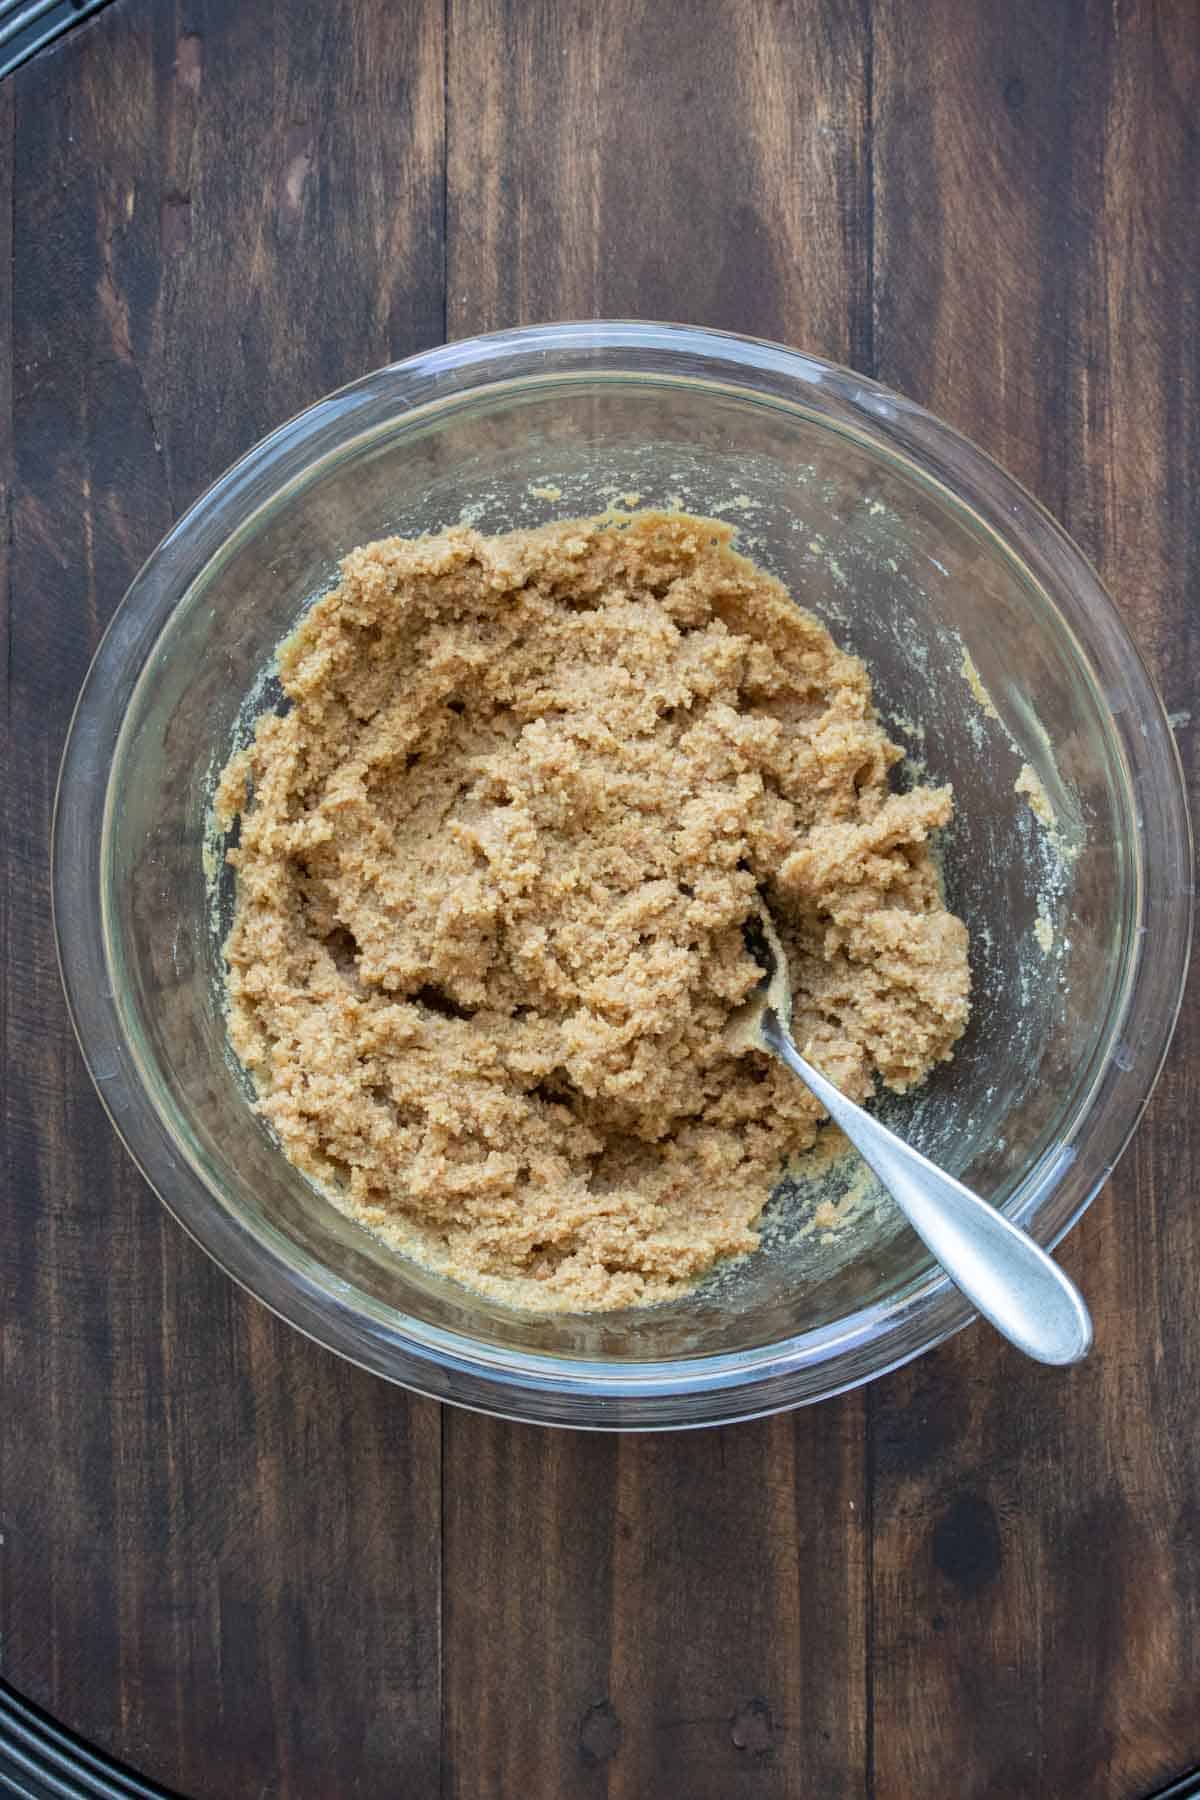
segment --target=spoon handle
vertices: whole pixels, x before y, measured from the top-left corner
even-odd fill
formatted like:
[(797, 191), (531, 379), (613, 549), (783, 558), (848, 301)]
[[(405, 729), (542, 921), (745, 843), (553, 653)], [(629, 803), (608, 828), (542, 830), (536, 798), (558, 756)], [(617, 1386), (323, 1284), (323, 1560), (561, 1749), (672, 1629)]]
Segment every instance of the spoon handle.
[(1075, 1363), (1086, 1355), (1092, 1343), (1092, 1325), (1087, 1306), (1075, 1284), (1029, 1236), (981, 1198), (930, 1161), (844, 1095), (796, 1050), (795, 1044), (771, 1008), (762, 1017), (761, 1036), (777, 1056), (808, 1085), (896, 1201), (924, 1243), (967, 1299), (999, 1332), (1036, 1361), (1060, 1365)]

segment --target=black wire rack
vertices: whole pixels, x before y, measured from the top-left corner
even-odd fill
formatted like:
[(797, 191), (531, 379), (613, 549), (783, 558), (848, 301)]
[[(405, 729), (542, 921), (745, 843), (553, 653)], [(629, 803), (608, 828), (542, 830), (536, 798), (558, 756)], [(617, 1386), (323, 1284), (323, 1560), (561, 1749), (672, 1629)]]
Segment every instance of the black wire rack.
[(18, 1796), (22, 1800), (173, 1800), (166, 1790), (145, 1782), (58, 1725), (0, 1681), (0, 1795)]
[[(22, 1800), (180, 1800), (163, 1789), (148, 1783), (104, 1755), (92, 1749), (0, 1682), (0, 1795), (10, 1795)], [(1195, 1770), (1144, 1800), (1196, 1800), (1200, 1795), (1200, 1769)]]
[(110, 0), (0, 0), (0, 77), (8, 73), (76, 24), (108, 4)]

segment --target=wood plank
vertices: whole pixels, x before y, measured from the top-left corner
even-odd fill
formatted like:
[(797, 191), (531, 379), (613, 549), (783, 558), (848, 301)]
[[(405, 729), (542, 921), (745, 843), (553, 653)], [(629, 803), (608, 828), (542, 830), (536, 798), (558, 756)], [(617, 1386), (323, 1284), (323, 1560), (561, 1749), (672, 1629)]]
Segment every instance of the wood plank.
[(684, 13), (646, 0), (615, 0), (603, 7), (565, 8), (550, 0), (449, 0), (447, 246), (449, 336), (554, 318), (607, 316), (687, 320), (786, 340), (860, 367), (870, 361), (867, 38), (861, 18), (833, 0), (791, 0), (766, 8), (740, 0), (693, 0)]
[[(445, 1416), (445, 1710), (449, 1793), (723, 1797), (749, 1780), (760, 1793), (860, 1794), (866, 1757), (865, 1536), (861, 1398), (778, 1420), (659, 1439), (557, 1437), (448, 1410)], [(630, 0), (597, 9), (493, 0), (450, 0), (448, 56), (448, 336), (547, 318), (630, 315), (690, 319), (790, 340), (843, 361), (869, 359), (866, 45), (859, 22), (835, 4), (696, 4), (682, 14)]]
[[(1087, 25), (1099, 68), (1080, 99), (1078, 123), (1084, 151), (1072, 158), (1072, 206), (1093, 225), (1078, 237), (1073, 308), (1079, 347), (1070, 369), (1067, 522), (1098, 564), (1175, 717), (1195, 820), (1200, 810), (1200, 497), (1186, 472), (1200, 457), (1200, 240), (1195, 224), (1200, 177), (1200, 13), (1182, 6), (1093, 8)], [(1067, 1642), (1070, 1578), (1095, 1567), (1097, 1540), (1113, 1544), (1091, 1605), (1096, 1659), (1085, 1671), (1088, 1697), (1060, 1722), (1048, 1778), (1050, 1792), (1065, 1791), (1072, 1761), (1094, 1760), (1098, 1782), (1121, 1792), (1148, 1792), (1200, 1759), (1200, 1509), (1200, 1446), (1195, 1429), (1195, 1396), (1200, 1390), (1200, 1346), (1191, 1297), (1200, 1289), (1200, 1234), (1193, 1202), (1200, 1184), (1200, 974), (1194, 967), (1175, 1043), (1148, 1114), (1106, 1195), (1094, 1252), (1112, 1295), (1102, 1385), (1091, 1426), (1105, 1451), (1093, 1493), (1074, 1493), (1066, 1553), (1054, 1566), (1056, 1605), (1046, 1651), (1045, 1690), (1055, 1694), (1077, 1679)]]
[(2, 90), (15, 109), (13, 615), (10, 668), (7, 1196), (0, 1223), (3, 1274), (4, 1676), (84, 1735), (188, 1795), (433, 1791), (439, 1746), (440, 1441), (438, 1411), (345, 1366), (285, 1328), (233, 1287), (167, 1218), (120, 1150), (80, 1065), (61, 1000), (50, 929), (45, 851), (61, 739), (89, 654), (133, 572), (180, 507), (267, 427), (362, 370), (442, 336), (442, 47), (440, 10), (375, 0), (295, 0), (287, 7), (121, 0)]
[[(1200, 1756), (1195, 1499), (1200, 1473), (1193, 1407), (1198, 1375), (1193, 1304), (1200, 1263), (1196, 1213), (1199, 1002), (1195, 986), (1159, 1093), (1116, 1177), (1061, 1252), (1095, 1310), (1098, 1348), (1086, 1366), (1060, 1375), (1034, 1369), (978, 1329), (872, 1392), (876, 1793), (1053, 1796), (1147, 1793)], [(1197, 456), (1198, 359), (1195, 317), (1200, 251), (1193, 220), (1200, 181), (1200, 24), (1192, 8), (1100, 4), (1008, 7), (929, 1), (875, 6), (876, 332), (880, 375), (961, 426), (1029, 484), (1097, 560), (1175, 708), (1196, 704), (1198, 500), (1186, 474)], [(1182, 739), (1196, 793), (1195, 732)]]
[(863, 1621), (866, 1602), (861, 1405), (852, 1399), (770, 1421), (675, 1436), (617, 1438), (550, 1433), (447, 1410), (445, 1417), (446, 1558), (445, 1629), (446, 1778), (450, 1795), (605, 1794), (634, 1800), (646, 1794), (724, 1795), (748, 1776), (763, 1794), (858, 1794), (866, 1758)]

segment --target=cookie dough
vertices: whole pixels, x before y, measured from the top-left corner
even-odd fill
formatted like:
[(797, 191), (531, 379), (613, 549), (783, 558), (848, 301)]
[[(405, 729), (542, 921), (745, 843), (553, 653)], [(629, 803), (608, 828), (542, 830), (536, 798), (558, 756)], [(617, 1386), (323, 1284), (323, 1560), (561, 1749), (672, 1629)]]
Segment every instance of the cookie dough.
[(802, 1084), (762, 1053), (731, 1051), (725, 1026), (760, 977), (741, 927), (763, 893), (789, 955), (798, 1045), (848, 1093), (863, 1100), (877, 1078), (903, 1091), (949, 1055), (968, 1018), (967, 931), (943, 904), (927, 840), (952, 814), (949, 788), (893, 792), (888, 772), (901, 756), (876, 719), (867, 672), (772, 578), (733, 550), (726, 523), (647, 511), (485, 536), (465, 527), (360, 547), (278, 656), (288, 710), (259, 719), (252, 742), (224, 770), (216, 811), (224, 829), (238, 819), (235, 918), (226, 944), (230, 1037), (287, 1156), (341, 1208), (397, 1250), (520, 1307), (603, 1310), (670, 1299), (721, 1259), (755, 1249), (757, 1219), (788, 1156), (813, 1144), (823, 1113)]

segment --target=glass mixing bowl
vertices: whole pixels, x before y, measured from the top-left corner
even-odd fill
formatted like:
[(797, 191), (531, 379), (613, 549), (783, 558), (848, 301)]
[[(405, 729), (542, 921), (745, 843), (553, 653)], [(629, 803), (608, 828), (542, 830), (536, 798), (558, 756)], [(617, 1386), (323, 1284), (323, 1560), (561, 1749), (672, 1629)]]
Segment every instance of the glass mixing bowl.
[(460, 341), (380, 371), (324, 400), (250, 450), (174, 527), (127, 593), (87, 675), (64, 755), (52, 848), (55, 918), (64, 981), (84, 1057), (118, 1132), (167, 1207), (230, 1274), (292, 1324), (360, 1365), (431, 1395), (525, 1420), (639, 1429), (724, 1421), (816, 1400), (861, 1382), (931, 1347), (968, 1321), (969, 1309), (883, 1197), (866, 1197), (837, 1232), (817, 1230), (807, 1184), (785, 1187), (772, 1205), (764, 1246), (676, 1303), (613, 1315), (525, 1317), (396, 1258), (343, 1216), (289, 1165), (252, 1107), (244, 1075), (226, 1047), (220, 953), (230, 894), (206, 838), (214, 779), (271, 690), (271, 653), (357, 543), (468, 519), (487, 531), (625, 504), (679, 504), (736, 521), (740, 542), (871, 667), (879, 706), (918, 772), (955, 784), (956, 820), (942, 846), (947, 899), (971, 926), (975, 1012), (954, 1060), (887, 1112), (911, 1138), (1050, 1246), (1071, 1226), (1109, 1173), (1145, 1103), (1168, 1045), (1185, 973), (1191, 905), (1190, 833), (1173, 737), (1145, 669), (1091, 567), (1040, 507), (979, 450), (915, 405), (853, 374), (779, 346), (688, 327), (582, 322)]

